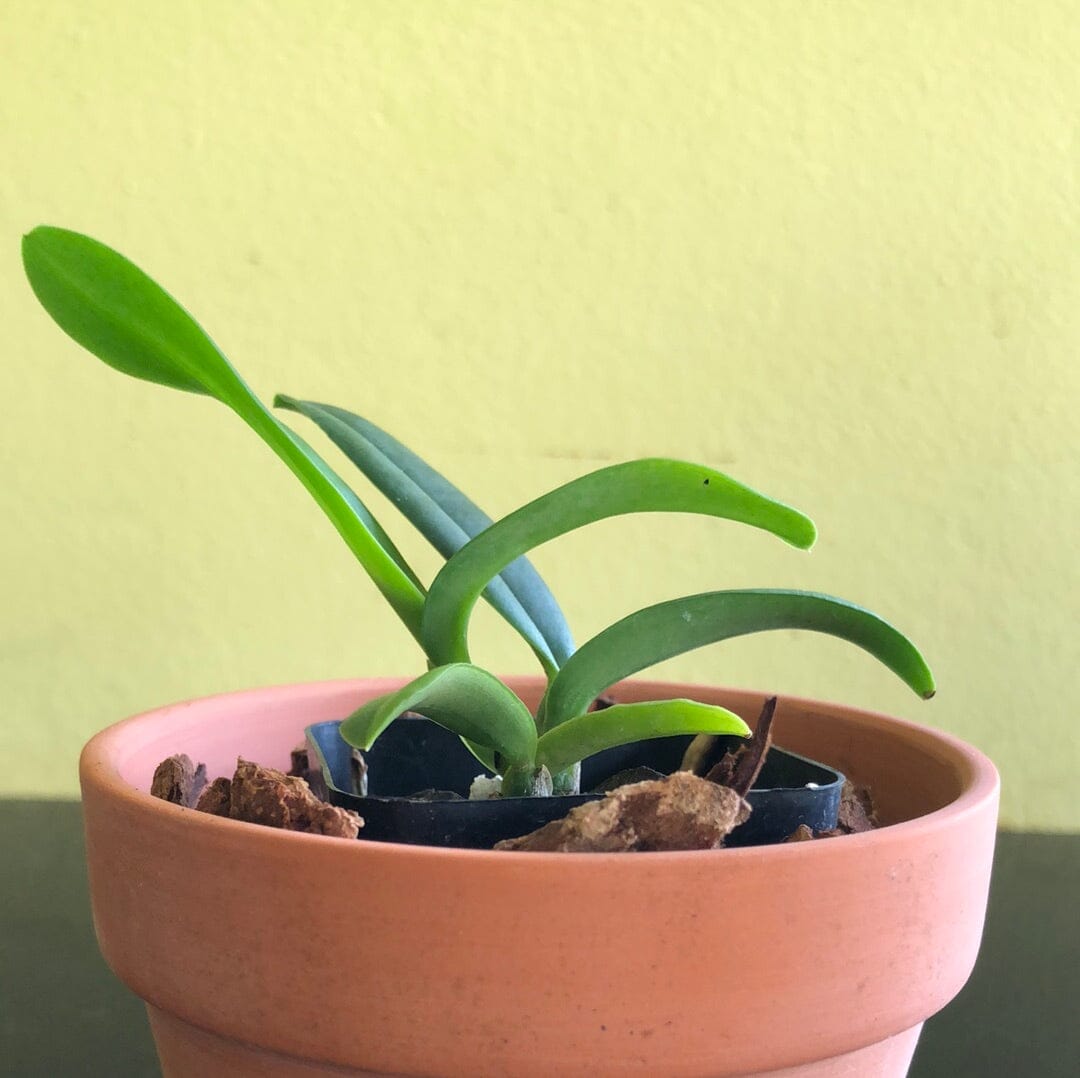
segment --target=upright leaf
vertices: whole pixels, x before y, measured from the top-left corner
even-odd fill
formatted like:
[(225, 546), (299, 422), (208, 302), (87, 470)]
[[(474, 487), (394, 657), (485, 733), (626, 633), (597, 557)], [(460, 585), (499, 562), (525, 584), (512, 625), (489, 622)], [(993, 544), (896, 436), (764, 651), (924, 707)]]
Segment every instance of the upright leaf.
[(660, 603), (629, 615), (583, 644), (551, 681), (541, 708), (541, 729), (551, 731), (579, 715), (608, 687), (661, 661), (720, 640), (774, 629), (800, 629), (823, 633), (849, 641), (872, 654), (924, 698), (934, 695), (934, 679), (921, 654), (904, 635), (873, 613), (843, 600), (808, 592), (763, 589), (715, 591)]
[(413, 572), (353, 492), (305, 442), (278, 421), (261, 403), (199, 325), (168, 293), (124, 256), (92, 238), (60, 228), (41, 225), (23, 238), (22, 255), (29, 283), (47, 312), (69, 336), (114, 368), (132, 376), (182, 390), (206, 394), (229, 406), (272, 448), (302, 482), (411, 632), (419, 638), (423, 593)]
[[(427, 539), (444, 558), (449, 558), (471, 538), (492, 525), (491, 519), (462, 492), (407, 447), (368, 420), (340, 408), (278, 395), (274, 404), (306, 416), (318, 426)], [(521, 557), (509, 565), (484, 588), (483, 596), (523, 637), (551, 673), (574, 651), (575, 647), (564, 615), (541, 577), (527, 560)]]
[(601, 519), (636, 512), (685, 512), (731, 519), (769, 531), (797, 547), (808, 548), (816, 538), (813, 523), (801, 513), (704, 466), (671, 460), (647, 459), (610, 466), (576, 479), (520, 508), (474, 538), (447, 562), (432, 584), (424, 607), (422, 637), (425, 648), (436, 662), (468, 661), (467, 630), (472, 608), (486, 584), (509, 563), (531, 549), (558, 536)]
[(371, 534), (375, 541), (396, 564), (415, 586), (418, 593), (423, 595), (424, 589), (418, 577), (394, 543), (367, 507), (326, 462), (302, 437), (285, 424), (274, 420), (286, 435), (301, 451), (329, 484), (337, 491), (359, 521)]

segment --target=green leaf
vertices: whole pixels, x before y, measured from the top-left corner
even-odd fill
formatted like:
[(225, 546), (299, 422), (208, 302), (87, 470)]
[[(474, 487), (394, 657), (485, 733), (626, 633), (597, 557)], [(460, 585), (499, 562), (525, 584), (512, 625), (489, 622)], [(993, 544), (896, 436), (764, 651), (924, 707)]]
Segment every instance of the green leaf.
[(610, 466), (581, 477), (525, 505), (475, 537), (447, 562), (432, 584), (424, 607), (422, 635), (423, 646), (436, 662), (468, 661), (467, 626), (477, 598), (490, 580), (516, 558), (539, 545), (572, 530), (608, 517), (637, 512), (685, 512), (731, 519), (769, 531), (797, 547), (808, 548), (816, 538), (813, 523), (801, 513), (704, 466), (671, 460), (647, 459)]
[(551, 682), (541, 708), (541, 729), (551, 731), (583, 712), (598, 695), (617, 682), (666, 659), (727, 638), (774, 629), (805, 629), (844, 639), (868, 651), (924, 698), (934, 694), (934, 678), (921, 655), (906, 637), (875, 614), (842, 600), (820, 594), (785, 590), (732, 590), (710, 592), (660, 603), (627, 616), (581, 646)]
[(418, 593), (424, 594), (423, 585), (395, 544), (366, 506), (325, 461), (301, 436), (283, 423), (277, 424), (315, 467), (327, 483), (336, 490), (358, 520), (371, 534), (377, 543), (414, 585)]
[(684, 699), (620, 704), (575, 717), (541, 735), (536, 749), (536, 763), (547, 768), (554, 774), (596, 753), (615, 746), (656, 737), (703, 733), (748, 736), (750, 729), (738, 715), (721, 707)]
[(388, 724), (406, 711), (414, 710), (467, 740), (493, 750), (509, 765), (521, 766), (532, 764), (537, 744), (535, 723), (528, 709), (516, 695), (493, 675), (471, 664), (451, 664), (435, 668), (397, 691), (364, 704), (341, 724), (341, 735), (345, 741), (361, 749), (369, 749)]
[(357, 497), (311, 448), (265, 408), (199, 325), (171, 296), (124, 256), (92, 238), (61, 228), (39, 226), (23, 238), (22, 253), (28, 281), (46, 311), (69, 336), (114, 368), (132, 376), (174, 388), (209, 395), (230, 407), (278, 454), (308, 490), (413, 635), (419, 638), (423, 592), (413, 572)]
[[(320, 428), (425, 537), (444, 558), (449, 558), (493, 521), (448, 480), (400, 442), (368, 420), (335, 406), (300, 400), (278, 394), (274, 405), (298, 412), (316, 423)], [(521, 557), (506, 567), (484, 590), (484, 597), (522, 636), (533, 649), (550, 674), (574, 652), (574, 644), (565, 617), (543, 580), (527, 560)]]
[(22, 255), (28, 281), (43, 307), (69, 336), (109, 365), (129, 375), (183, 390), (207, 394), (228, 404), (246, 391), (243, 382), (209, 337), (180, 304), (124, 256), (88, 236), (55, 227), (39, 226), (22, 238)]

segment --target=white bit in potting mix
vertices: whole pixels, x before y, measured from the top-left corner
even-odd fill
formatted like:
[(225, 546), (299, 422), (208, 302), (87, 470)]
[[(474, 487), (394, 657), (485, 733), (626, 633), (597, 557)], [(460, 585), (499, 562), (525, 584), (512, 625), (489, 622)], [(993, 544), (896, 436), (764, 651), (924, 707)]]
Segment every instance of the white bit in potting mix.
[(500, 776), (491, 777), (484, 775), (479, 775), (472, 782), (469, 792), (469, 800), (492, 800), (501, 796), (502, 780)]

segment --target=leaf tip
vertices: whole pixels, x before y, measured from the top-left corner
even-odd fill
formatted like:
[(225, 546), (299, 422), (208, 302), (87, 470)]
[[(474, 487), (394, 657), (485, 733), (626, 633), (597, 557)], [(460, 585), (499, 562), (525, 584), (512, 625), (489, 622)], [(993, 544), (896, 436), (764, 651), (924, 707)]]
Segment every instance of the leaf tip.
[(803, 550), (810, 550), (815, 544), (817, 537), (817, 530), (813, 521), (796, 510), (796, 526), (792, 529), (791, 542), (796, 548)]
[(921, 655), (916, 652), (918, 668), (910, 684), (922, 700), (930, 700), (936, 695), (937, 687), (933, 673)]
[(52, 239), (63, 237), (85, 238), (70, 230), (50, 225), (38, 224), (22, 235), (21, 246), (24, 257), (31, 251)]
[(20, 247), (23, 266), (29, 276), (31, 270), (30, 262), (44, 235), (48, 230), (47, 226), (39, 225), (22, 235)]

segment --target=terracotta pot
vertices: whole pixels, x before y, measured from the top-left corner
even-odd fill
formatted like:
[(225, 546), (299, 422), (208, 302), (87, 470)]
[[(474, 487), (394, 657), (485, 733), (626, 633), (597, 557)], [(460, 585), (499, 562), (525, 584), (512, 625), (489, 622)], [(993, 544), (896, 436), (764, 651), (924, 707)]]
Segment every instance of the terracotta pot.
[[(816, 702), (782, 699), (776, 734), (791, 749), (822, 758), (874, 788), (887, 827), (872, 833), (810, 843), (692, 853), (621, 855), (514, 854), (354, 842), (266, 829), (208, 816), (152, 799), (146, 793), (155, 763), (179, 750), (206, 762), (211, 775), (230, 773), (237, 754), (282, 767), (306, 723), (342, 716), (364, 699), (402, 683), (380, 680), (306, 685), (241, 693), (175, 705), (128, 720), (96, 736), (83, 751), (81, 771), (94, 918), (103, 955), (119, 977), (146, 1001), (165, 1076), (470, 1075), (710, 1078), (733, 1075), (874, 1077), (905, 1075), (922, 1022), (953, 998), (972, 970), (983, 924), (995, 830), (999, 780), (988, 759), (954, 738), (895, 719)], [(760, 694), (640, 682), (621, 687), (621, 700), (688, 694), (755, 716)], [(541, 689), (538, 678), (508, 679), (530, 705)]]

